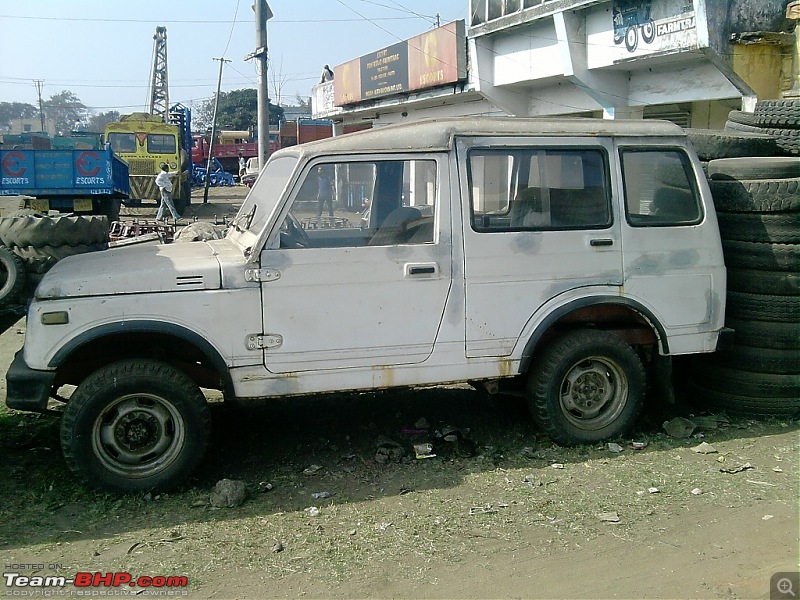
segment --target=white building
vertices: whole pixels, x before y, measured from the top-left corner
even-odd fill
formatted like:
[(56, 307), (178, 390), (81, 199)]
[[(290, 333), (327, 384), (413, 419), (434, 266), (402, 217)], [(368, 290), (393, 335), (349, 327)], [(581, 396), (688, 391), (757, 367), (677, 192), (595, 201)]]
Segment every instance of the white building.
[(396, 122), (408, 118), (487, 114), (505, 114), (521, 116), (570, 115), (603, 118), (667, 118), (685, 126), (721, 128), (730, 110), (752, 107), (757, 99), (774, 98), (792, 87), (792, 58), (795, 53), (795, 35), (784, 32), (787, 0), (470, 0), (470, 23), (456, 22), (335, 67), (335, 80), (313, 88), (314, 117), (334, 118), (341, 131)]

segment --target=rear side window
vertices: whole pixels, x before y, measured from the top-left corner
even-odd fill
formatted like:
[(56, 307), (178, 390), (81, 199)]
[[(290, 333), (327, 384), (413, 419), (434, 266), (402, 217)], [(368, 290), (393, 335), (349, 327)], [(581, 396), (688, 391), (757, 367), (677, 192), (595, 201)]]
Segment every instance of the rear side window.
[(603, 229), (611, 225), (611, 215), (606, 154), (599, 149), (520, 148), (499, 150), (475, 149), (469, 153), (469, 179), (473, 230), (480, 232), (561, 230), (566, 229)]
[(678, 150), (660, 149), (629, 149), (621, 151), (621, 155), (626, 211), (626, 217), (630, 225), (635, 227), (648, 226), (670, 226), (691, 225), (699, 223), (702, 218), (702, 212), (690, 162), (686, 154)]

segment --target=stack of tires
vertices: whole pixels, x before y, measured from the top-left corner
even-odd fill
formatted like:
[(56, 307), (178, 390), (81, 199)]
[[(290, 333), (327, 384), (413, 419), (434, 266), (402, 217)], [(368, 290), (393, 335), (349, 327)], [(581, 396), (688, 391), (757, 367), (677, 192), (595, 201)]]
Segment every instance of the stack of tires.
[(23, 210), (0, 220), (0, 306), (12, 304), (16, 302), (24, 303), (32, 293), (41, 276), (59, 260), (72, 255), (108, 248), (109, 222), (105, 216), (45, 216), (29, 210)]
[(753, 113), (738, 111), (730, 111), (725, 127), (726, 130), (767, 134), (775, 137), (777, 145), (788, 155), (800, 155), (800, 99), (786, 99), (784, 100), (770, 100), (758, 102)]
[(711, 408), (750, 414), (792, 415), (800, 412), (800, 160), (793, 157), (746, 157), (711, 160), (708, 164), (708, 177), (718, 218), (728, 276), (728, 290), (726, 306), (726, 325), (736, 331), (734, 346), (701, 356), (694, 361), (690, 385), (696, 399)]

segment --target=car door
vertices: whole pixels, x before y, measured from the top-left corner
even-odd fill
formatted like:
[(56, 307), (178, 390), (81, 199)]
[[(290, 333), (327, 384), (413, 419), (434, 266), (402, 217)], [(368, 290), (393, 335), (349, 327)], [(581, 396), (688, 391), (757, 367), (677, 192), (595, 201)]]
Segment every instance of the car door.
[(461, 170), (467, 174), (464, 214), (464, 230), (466, 293), (466, 353), (468, 357), (506, 356), (511, 354), (527, 322), (546, 303), (577, 289), (619, 290), (623, 282), (619, 222), (613, 211), (609, 164), (613, 146), (609, 140), (581, 138), (567, 139), (461, 138), (457, 146)]
[[(267, 274), (262, 285), (265, 365), (270, 372), (283, 373), (333, 369), (383, 367), (424, 362), (433, 351), (451, 284), (450, 235), (441, 235), (442, 227), (449, 227), (450, 193), (447, 178), (438, 175), (447, 172), (446, 155), (397, 156), (376, 159), (320, 160), (307, 166), (285, 206), (280, 241), (261, 253), (261, 272)], [(329, 196), (333, 195), (333, 216), (329, 215)]]

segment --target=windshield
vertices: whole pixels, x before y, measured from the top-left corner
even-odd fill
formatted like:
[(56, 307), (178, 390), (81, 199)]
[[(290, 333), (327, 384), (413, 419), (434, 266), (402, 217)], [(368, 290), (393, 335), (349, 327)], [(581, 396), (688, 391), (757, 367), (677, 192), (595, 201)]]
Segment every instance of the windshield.
[(297, 158), (293, 156), (285, 156), (269, 160), (236, 216), (231, 231), (233, 235), (246, 234), (250, 241), (241, 240), (245, 246), (251, 246), (269, 220), (271, 215), (275, 211), (284, 189), (287, 185), (297, 163)]

